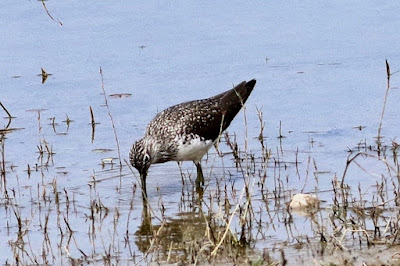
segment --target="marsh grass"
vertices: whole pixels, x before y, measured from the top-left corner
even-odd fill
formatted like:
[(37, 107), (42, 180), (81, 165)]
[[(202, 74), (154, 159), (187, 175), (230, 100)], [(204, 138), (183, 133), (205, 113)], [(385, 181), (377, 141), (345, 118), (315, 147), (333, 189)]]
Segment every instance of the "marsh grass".
[[(343, 148), (343, 167), (332, 171), (325, 171), (326, 163), (316, 148), (310, 152), (299, 148), (288, 148), (291, 134), (285, 137), (284, 123), (280, 122), (275, 133), (267, 128), (262, 109), (248, 106), (244, 112), (243, 132), (224, 132), (221, 136), (217, 152), (210, 152), (204, 162), (206, 177), (203, 193), (196, 191), (194, 170), (181, 163), (172, 176), (182, 181), (181, 191), (171, 196), (164, 186), (154, 186), (150, 197), (143, 200), (137, 175), (127, 161), (120, 167), (95, 165), (92, 172), (82, 177), (82, 187), (76, 188), (65, 183), (55, 167), (60, 151), (46, 136), (57, 133), (56, 117), (52, 117), (50, 125), (44, 125), (41, 110), (37, 110), (37, 157), (35, 163), (28, 164), (26, 172), (21, 172), (7, 158), (7, 135), (14, 131), (1, 131), (1, 189), (0, 206), (2, 217), (1, 226), (9, 255), (4, 255), (3, 264), (96, 264), (115, 265), (178, 264), (277, 265), (310, 264), (335, 265), (339, 264), (356, 265), (372, 261), (376, 264), (394, 264), (398, 262), (394, 255), (399, 244), (400, 218), (398, 208), (400, 201), (400, 168), (398, 159), (399, 145), (393, 136), (391, 141), (364, 139), (349, 149)], [(311, 210), (292, 210), (288, 204), (292, 196), (298, 192), (316, 195), (321, 201), (320, 208)], [(247, 123), (251, 120), (257, 121), (258, 131), (250, 130)], [(92, 113), (91, 125), (93, 134), (95, 121)], [(310, 146), (316, 141), (307, 135)], [(115, 124), (111, 123), (116, 140)], [(121, 184), (114, 184), (119, 177)], [(107, 114), (112, 117), (109, 108)]]

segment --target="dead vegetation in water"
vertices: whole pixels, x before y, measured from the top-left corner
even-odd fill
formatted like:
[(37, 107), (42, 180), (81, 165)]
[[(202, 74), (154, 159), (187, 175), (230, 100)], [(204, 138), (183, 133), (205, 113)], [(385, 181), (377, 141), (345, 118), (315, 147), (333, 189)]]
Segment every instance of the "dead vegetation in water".
[[(153, 187), (154, 193), (148, 204), (142, 201), (140, 187), (132, 176), (136, 176), (126, 164), (121, 167), (103, 166), (82, 179), (82, 188), (61, 185), (60, 169), (55, 167), (59, 150), (45, 136), (44, 129), (58, 134), (56, 118), (52, 118), (49, 124), (43, 124), (42, 110), (36, 110), (38, 127), (37, 156), (35, 163), (27, 166), (27, 171), (20, 173), (7, 158), (7, 135), (14, 132), (5, 130), (0, 132), (1, 164), (1, 190), (0, 205), (2, 217), (1, 227), (10, 254), (3, 260), (3, 264), (153, 264), (223, 264), (276, 265), (317, 263), (324, 265), (358, 265), (363, 263), (394, 264), (399, 263), (398, 250), (400, 226), (399, 208), (400, 186), (399, 145), (395, 140), (387, 141), (380, 137), (378, 142), (365, 139), (349, 149), (343, 160), (343, 167), (335, 173), (323, 170), (317, 153), (287, 148), (283, 122), (274, 136), (268, 139), (262, 109), (256, 109), (260, 132), (249, 132), (246, 120), (250, 116), (247, 109), (244, 113), (245, 118), (244, 131), (236, 134), (224, 133), (218, 146), (218, 153), (210, 153), (207, 160), (206, 183), (202, 192), (196, 191), (193, 172), (180, 166), (183, 181), (181, 195), (173, 199), (161, 188)], [(298, 193), (312, 195), (320, 199), (319, 208), (300, 210), (290, 208), (289, 203), (293, 195)], [(90, 128), (96, 124), (92, 110)], [(98, 150), (102, 152), (115, 152), (115, 150)], [(72, 122), (67, 115), (66, 125)], [(121, 184), (114, 184), (119, 177)], [(315, 141), (311, 136), (310, 145)]]
[(58, 19), (53, 17), (49, 11), (46, 4), (45, 5), (45, 0), (40, 0), (47, 15), (51, 20), (56, 22), (57, 23), (61, 26), (63, 26), (62, 22)]

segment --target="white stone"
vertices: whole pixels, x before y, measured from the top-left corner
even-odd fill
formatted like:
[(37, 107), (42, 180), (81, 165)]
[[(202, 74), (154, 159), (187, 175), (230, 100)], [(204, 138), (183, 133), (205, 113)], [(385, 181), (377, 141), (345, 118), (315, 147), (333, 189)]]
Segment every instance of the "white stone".
[(314, 195), (306, 194), (298, 193), (300, 194), (295, 194), (292, 198), (289, 206), (293, 209), (299, 209), (314, 208), (318, 208), (319, 206), (320, 200)]

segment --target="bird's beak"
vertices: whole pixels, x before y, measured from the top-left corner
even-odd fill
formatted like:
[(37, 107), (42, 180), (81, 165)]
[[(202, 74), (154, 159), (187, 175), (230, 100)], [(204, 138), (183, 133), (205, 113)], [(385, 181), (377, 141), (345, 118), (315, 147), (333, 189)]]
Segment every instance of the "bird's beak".
[(144, 199), (147, 198), (146, 184), (147, 170), (143, 170), (145, 171), (140, 172), (141, 185), (142, 191), (142, 195)]

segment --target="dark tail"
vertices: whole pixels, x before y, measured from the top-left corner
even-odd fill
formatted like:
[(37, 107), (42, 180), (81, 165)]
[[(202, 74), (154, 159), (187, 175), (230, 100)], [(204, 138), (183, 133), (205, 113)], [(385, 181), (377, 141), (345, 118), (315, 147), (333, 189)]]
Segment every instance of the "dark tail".
[(230, 125), (230, 124), (233, 119), (240, 110), (244, 104), (247, 100), (253, 89), (256, 83), (255, 79), (248, 81), (249, 82), (244, 81), (239, 84), (232, 89), (222, 94), (220, 97), (221, 110), (224, 115), (223, 131)]
[(256, 81), (257, 80), (253, 79), (248, 82), (246, 82), (244, 81), (232, 89), (243, 105), (246, 102), (254, 87), (256, 83)]
[(228, 109), (232, 109), (233, 106), (239, 105), (239, 111), (242, 106), (247, 100), (253, 89), (256, 83), (256, 79), (254, 79), (248, 82), (244, 81), (239, 84), (232, 89), (222, 94), (221, 95), (220, 102), (221, 100), (221, 105), (226, 107)]

